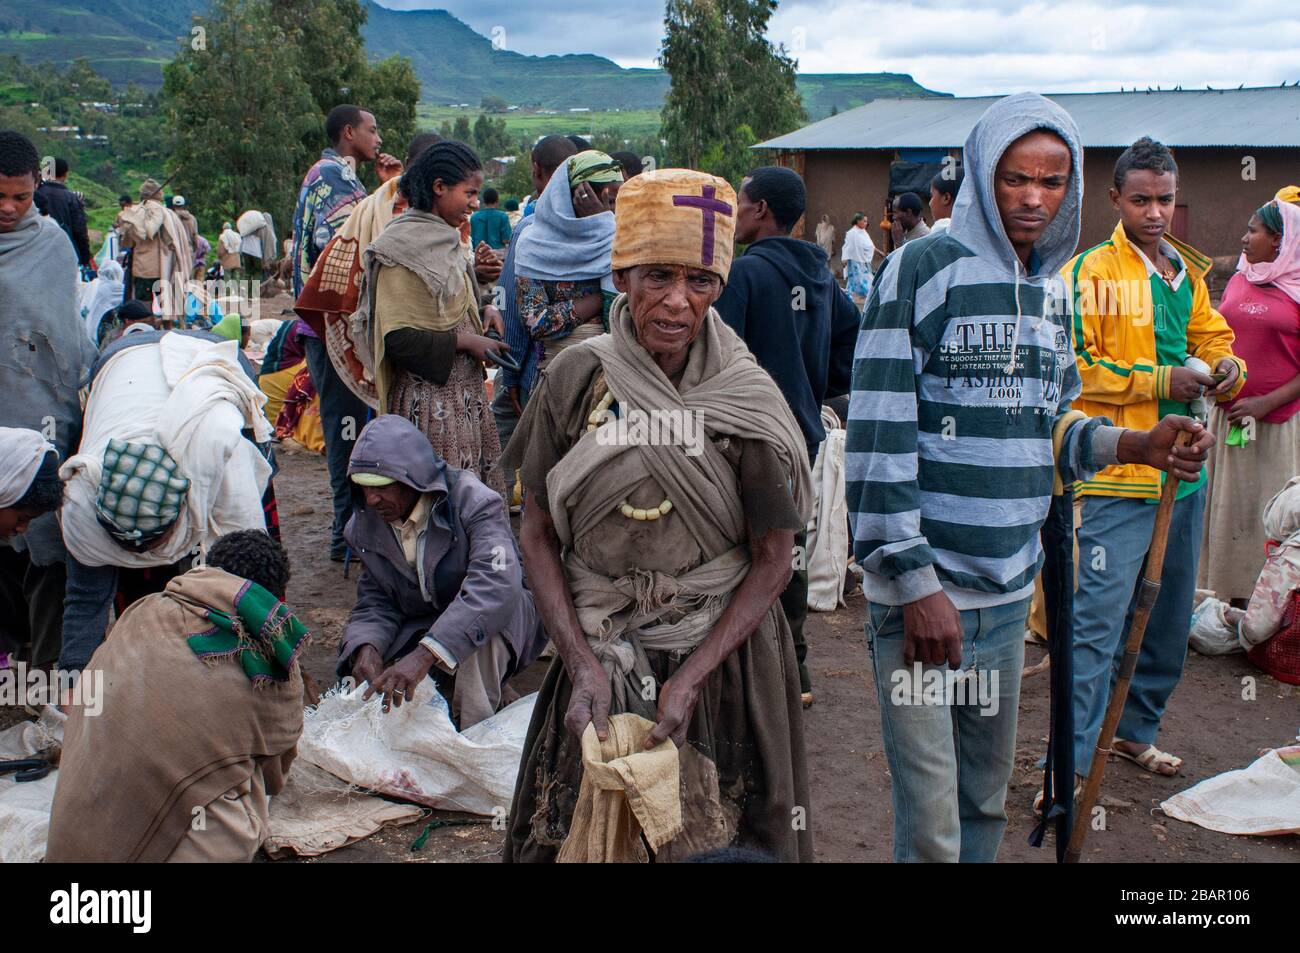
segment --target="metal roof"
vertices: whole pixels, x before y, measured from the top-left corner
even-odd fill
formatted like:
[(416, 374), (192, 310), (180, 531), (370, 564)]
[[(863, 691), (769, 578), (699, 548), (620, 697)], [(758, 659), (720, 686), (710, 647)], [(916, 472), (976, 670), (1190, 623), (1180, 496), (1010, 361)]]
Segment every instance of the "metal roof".
[[(1219, 146), (1300, 147), (1300, 86), (1222, 90), (1048, 94), (1076, 120), (1085, 147), (1126, 147), (1145, 134), (1173, 147)], [(757, 149), (840, 150), (961, 147), (980, 115), (1000, 97), (931, 97), (908, 99), (880, 99), (753, 146)]]

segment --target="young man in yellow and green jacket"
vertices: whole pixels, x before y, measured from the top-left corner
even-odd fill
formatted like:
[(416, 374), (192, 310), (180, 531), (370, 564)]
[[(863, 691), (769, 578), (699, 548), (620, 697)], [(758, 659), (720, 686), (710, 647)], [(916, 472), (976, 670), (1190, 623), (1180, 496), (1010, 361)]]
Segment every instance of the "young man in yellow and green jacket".
[[(1074, 345), (1084, 393), (1073, 405), (1089, 415), (1109, 417), (1117, 426), (1146, 430), (1168, 414), (1190, 414), (1189, 403), (1205, 392), (1220, 400), (1230, 399), (1245, 384), (1245, 364), (1232, 354), (1233, 332), (1211, 304), (1205, 278), (1212, 261), (1166, 233), (1172, 222), (1178, 172), (1173, 156), (1162, 144), (1143, 137), (1119, 157), (1110, 196), (1122, 219), (1109, 240), (1076, 256), (1063, 270), (1070, 292)], [(1140, 463), (1109, 466), (1073, 488), (1081, 501), (1077, 592), (1074, 608), (1074, 728), (1077, 771), (1087, 773), (1127, 633), (1164, 474)], [(1181, 675), (1185, 659), (1202, 531), (1205, 474), (1198, 481), (1180, 485), (1172, 517), (1159, 597), (1150, 616), (1113, 751), (1163, 776), (1177, 773), (1181, 760), (1154, 747), (1164, 708)], [(1214, 378), (1183, 365), (1189, 356), (1202, 360), (1214, 371)]]

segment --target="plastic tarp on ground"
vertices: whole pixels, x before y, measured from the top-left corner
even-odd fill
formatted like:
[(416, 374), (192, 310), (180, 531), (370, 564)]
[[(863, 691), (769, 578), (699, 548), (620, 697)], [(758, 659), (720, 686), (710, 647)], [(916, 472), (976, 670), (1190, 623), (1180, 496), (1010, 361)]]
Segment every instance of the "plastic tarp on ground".
[(351, 784), (381, 794), (435, 808), (489, 816), (508, 811), (536, 694), (525, 696), (491, 717), (460, 733), (452, 723), (446, 702), (427, 678), (417, 689), (415, 699), (384, 714), (378, 694), (362, 702), (363, 689), (336, 690), (324, 695), (316, 709), (307, 711), (298, 756)]
[(1203, 781), (1163, 802), (1160, 809), (1169, 817), (1223, 833), (1262, 836), (1300, 833), (1300, 744), (1271, 750), (1244, 769), (1226, 772)]

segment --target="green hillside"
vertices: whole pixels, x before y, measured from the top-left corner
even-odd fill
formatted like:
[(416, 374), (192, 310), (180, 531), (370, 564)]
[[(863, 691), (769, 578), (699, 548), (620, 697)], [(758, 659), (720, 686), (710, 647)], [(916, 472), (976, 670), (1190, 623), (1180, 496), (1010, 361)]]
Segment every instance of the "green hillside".
[[(659, 110), (670, 82), (660, 69), (625, 69), (605, 58), (589, 54), (538, 57), (493, 48), (492, 42), (444, 10), (393, 11), (371, 2), (363, 33), (369, 54), (376, 59), (395, 54), (409, 56), (422, 86), (422, 101), (434, 108), (466, 103), (476, 108), (485, 95), (495, 95), (523, 109)], [(52, 63), (63, 68), (80, 56), (88, 59), (92, 68), (118, 87), (132, 81), (153, 91), (161, 85), (161, 66), (172, 57), (179, 41), (189, 36), (191, 13), (205, 8), (203, 0), (158, 3), (151, 0), (56, 0), (48, 4), (19, 0), (0, 0), (0, 54), (12, 53), (28, 63)], [(808, 114), (814, 119), (882, 97), (941, 95), (925, 89), (904, 74), (800, 74), (798, 84)]]

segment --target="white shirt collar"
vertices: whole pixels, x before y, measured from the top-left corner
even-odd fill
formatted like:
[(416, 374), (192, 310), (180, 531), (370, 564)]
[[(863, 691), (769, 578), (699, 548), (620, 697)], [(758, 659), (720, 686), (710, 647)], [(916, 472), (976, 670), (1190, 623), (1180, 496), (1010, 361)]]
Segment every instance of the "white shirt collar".
[[(1178, 267), (1174, 280), (1168, 284), (1175, 291), (1179, 290), (1187, 272), (1184, 262), (1173, 247), (1162, 238), (1159, 243), (1158, 247), (1172, 263)], [(1159, 274), (1158, 270), (1137, 245), (1129, 242), (1138, 255), (1146, 268), (1148, 278)]]

